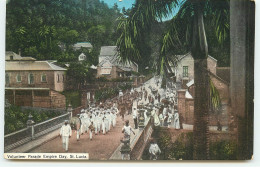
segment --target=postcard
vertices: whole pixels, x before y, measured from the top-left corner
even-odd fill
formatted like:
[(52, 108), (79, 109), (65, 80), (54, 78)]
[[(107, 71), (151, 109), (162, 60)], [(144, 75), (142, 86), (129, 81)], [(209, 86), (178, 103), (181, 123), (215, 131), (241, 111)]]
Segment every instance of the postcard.
[(12, 160), (47, 160), (120, 161), (213, 160), (251, 160), (253, 156), (254, 78), (255, 2), (248, 0), (6, 0), (6, 23), (4, 133), (4, 158)]

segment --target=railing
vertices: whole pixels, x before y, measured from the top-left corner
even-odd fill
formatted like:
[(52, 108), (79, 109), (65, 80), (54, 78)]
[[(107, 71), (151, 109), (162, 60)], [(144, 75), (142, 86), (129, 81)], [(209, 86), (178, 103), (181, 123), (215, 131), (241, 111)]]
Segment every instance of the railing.
[(146, 144), (152, 133), (153, 129), (153, 123), (152, 118), (149, 117), (145, 126), (143, 130), (142, 129), (131, 143), (130, 146), (131, 150), (130, 155), (131, 160), (140, 160), (140, 159), (145, 148)]
[(67, 113), (62, 115), (43, 122), (32, 126), (28, 126), (28, 127), (18, 131), (4, 136), (4, 150), (5, 152), (13, 149), (30, 141), (36, 138), (46, 134), (57, 129), (61, 127), (61, 126), (64, 122), (64, 120), (69, 120), (70, 116), (70, 113)]
[(34, 135), (35, 133), (34, 137), (38, 137), (48, 133), (57, 129), (61, 127), (65, 120), (69, 120), (70, 116), (70, 114), (68, 113), (65, 114), (51, 119), (38, 124), (34, 125)]

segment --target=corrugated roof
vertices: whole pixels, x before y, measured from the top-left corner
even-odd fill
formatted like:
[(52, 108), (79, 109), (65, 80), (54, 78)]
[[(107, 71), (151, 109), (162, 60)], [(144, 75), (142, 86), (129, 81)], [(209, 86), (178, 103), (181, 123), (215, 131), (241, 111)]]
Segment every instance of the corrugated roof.
[(7, 61), (5, 64), (5, 70), (8, 71), (40, 71), (44, 70), (49, 71), (66, 71), (66, 69), (65, 69), (47, 61)]

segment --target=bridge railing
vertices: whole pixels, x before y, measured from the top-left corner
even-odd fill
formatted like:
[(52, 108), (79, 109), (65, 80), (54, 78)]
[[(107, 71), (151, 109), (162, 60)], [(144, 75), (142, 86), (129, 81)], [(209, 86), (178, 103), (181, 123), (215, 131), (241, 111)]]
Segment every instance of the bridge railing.
[(57, 129), (61, 127), (65, 120), (69, 120), (71, 114), (70, 113), (66, 113), (64, 114), (59, 116), (51, 119), (28, 127), (20, 130), (18, 131), (4, 136), (4, 151), (6, 152), (24, 144), (36, 138), (46, 134)]
[(144, 129), (140, 130), (138, 134), (136, 135), (134, 140), (130, 143), (131, 153), (130, 151), (130, 156), (131, 160), (140, 160), (140, 159), (145, 148), (146, 144), (148, 141), (152, 133), (153, 129), (153, 119), (150, 117), (149, 117), (145, 126)]

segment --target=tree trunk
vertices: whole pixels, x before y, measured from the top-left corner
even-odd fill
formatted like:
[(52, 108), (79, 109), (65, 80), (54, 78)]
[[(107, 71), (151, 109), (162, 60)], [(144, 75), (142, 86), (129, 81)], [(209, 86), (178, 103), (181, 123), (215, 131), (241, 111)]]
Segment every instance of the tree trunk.
[(251, 159), (253, 152), (253, 113), (254, 107), (253, 103), (254, 91), (254, 2), (250, 2), (249, 0), (231, 0), (230, 5), (230, 15), (231, 56), (230, 91), (231, 105), (231, 113), (237, 121), (237, 134), (238, 152), (237, 159), (242, 160), (247, 159)]
[(194, 127), (193, 131), (194, 145), (194, 151), (193, 156), (194, 160), (204, 160), (209, 159), (209, 131), (208, 127), (209, 109), (209, 77), (207, 71), (206, 72), (207, 66), (208, 48), (204, 26), (203, 17), (203, 1), (198, 0), (194, 2), (194, 8), (195, 12), (194, 17), (193, 31), (192, 44), (191, 52), (194, 59), (194, 83), (195, 87), (194, 108)]

